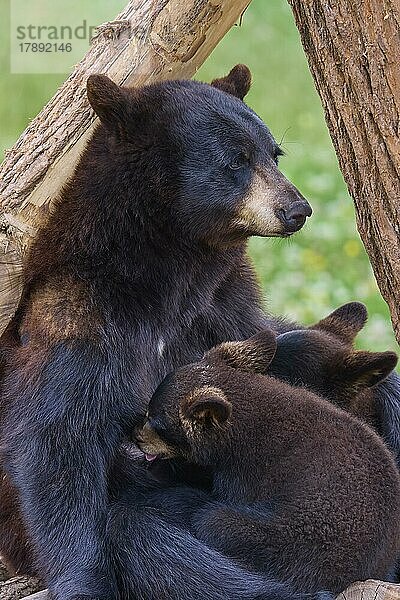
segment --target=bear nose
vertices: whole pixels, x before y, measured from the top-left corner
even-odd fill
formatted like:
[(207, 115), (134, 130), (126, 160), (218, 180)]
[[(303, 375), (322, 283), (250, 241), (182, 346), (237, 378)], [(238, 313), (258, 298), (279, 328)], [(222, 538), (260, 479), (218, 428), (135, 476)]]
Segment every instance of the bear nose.
[(304, 225), (306, 218), (311, 216), (312, 212), (311, 206), (305, 201), (296, 201), (286, 208), (279, 211), (279, 215), (281, 220), (284, 224), (288, 231), (293, 232), (298, 231)]

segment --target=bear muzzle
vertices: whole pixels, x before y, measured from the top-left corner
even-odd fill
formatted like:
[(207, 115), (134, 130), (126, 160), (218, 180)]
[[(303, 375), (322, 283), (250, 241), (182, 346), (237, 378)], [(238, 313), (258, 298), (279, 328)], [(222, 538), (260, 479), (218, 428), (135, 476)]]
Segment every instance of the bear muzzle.
[(147, 461), (152, 462), (157, 458), (165, 458), (174, 455), (170, 447), (165, 443), (151, 426), (147, 420), (141, 428), (136, 428), (134, 432), (134, 440), (139, 449), (143, 452)]
[(254, 173), (246, 195), (234, 221), (234, 226), (240, 228), (249, 235), (257, 235), (267, 237), (288, 237), (302, 228), (306, 220), (312, 213), (311, 207), (307, 201), (291, 182), (273, 166), (269, 171), (262, 169), (256, 169)]

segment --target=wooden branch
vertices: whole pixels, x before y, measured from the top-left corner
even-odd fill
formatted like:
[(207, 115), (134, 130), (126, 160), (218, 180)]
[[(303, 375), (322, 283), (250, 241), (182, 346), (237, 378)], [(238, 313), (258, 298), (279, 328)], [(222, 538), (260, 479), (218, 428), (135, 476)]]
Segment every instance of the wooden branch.
[(21, 258), (41, 221), (45, 218), (51, 203), (73, 171), (81, 152), (92, 132), (95, 123), (94, 116), (86, 99), (85, 86), (88, 75), (92, 73), (104, 73), (120, 84), (140, 86), (157, 80), (191, 77), (248, 5), (251, 0), (130, 0), (123, 12), (113, 21), (100, 26), (92, 42), (90, 50), (50, 101), (24, 132), (11, 150), (7, 151), (6, 158), (0, 167), (0, 205), (2, 209), (0, 220), (0, 246), (3, 250), (3, 256), (0, 260), (0, 280), (5, 283), (0, 286), (0, 333), (13, 314), (20, 295), (20, 287), (12, 285), (21, 269)]
[(398, 55), (400, 44), (400, 4), (398, 0), (370, 0), (366, 2), (355, 2), (351, 0), (288, 0), (291, 5), (313, 76), (324, 107), (326, 119), (344, 177), (355, 204), (358, 230), (368, 253), (381, 293), (389, 306), (396, 338), (400, 344), (400, 67)]
[[(400, 585), (373, 580), (369, 580), (365, 582), (357, 582), (353, 584), (338, 596), (336, 600), (400, 600)], [(26, 600), (48, 600), (48, 596), (46, 591), (44, 591), (27, 597)]]
[(364, 582), (357, 582), (348, 587), (347, 589), (338, 596), (336, 600), (400, 600), (400, 585), (370, 579)]
[(37, 596), (35, 593), (33, 596), (29, 595), (44, 587), (40, 583), (38, 579), (19, 576), (7, 580), (7, 581), (0, 583), (0, 600), (18, 600), (26, 597), (38, 599), (41, 598), (44, 600), (48, 597), (46, 592), (41, 592), (42, 596)]

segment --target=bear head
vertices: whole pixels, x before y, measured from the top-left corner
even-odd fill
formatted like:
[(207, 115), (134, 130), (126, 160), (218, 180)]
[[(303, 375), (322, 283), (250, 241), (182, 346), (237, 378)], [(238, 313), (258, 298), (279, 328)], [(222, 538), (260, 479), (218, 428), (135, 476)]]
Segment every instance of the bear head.
[(243, 424), (247, 417), (254, 418), (251, 414), (257, 403), (263, 404), (263, 393), (257, 394), (257, 377), (262, 379), (262, 386), (275, 381), (271, 378), (259, 375), (266, 372), (276, 349), (276, 338), (272, 331), (266, 330), (243, 342), (230, 342), (224, 343), (208, 351), (199, 362), (181, 367), (166, 377), (156, 390), (151, 399), (143, 425), (135, 431), (134, 438), (140, 449), (145, 453), (147, 460), (151, 461), (157, 458), (171, 458), (182, 457), (192, 463), (209, 467), (217, 457), (224, 454), (224, 449), (238, 434), (236, 425)]
[(226, 77), (212, 81), (211, 85), (194, 81), (167, 81), (136, 88), (119, 87), (104, 75), (90, 75), (87, 84), (88, 99), (100, 121), (91, 143), (97, 154), (91, 166), (117, 180), (119, 196), (125, 198), (126, 206), (121, 208), (128, 216), (130, 204), (137, 215), (151, 213), (151, 222), (189, 242), (195, 240), (214, 246), (236, 245), (252, 235), (286, 237), (299, 230), (312, 211), (307, 201), (278, 169), (278, 159), (282, 152), (266, 125), (242, 100), (250, 88), (251, 73), (245, 65), (236, 65)]
[(351, 302), (342, 306), (317, 323), (307, 328), (287, 332), (277, 336), (277, 351), (267, 372), (274, 376), (293, 385), (305, 387), (344, 408), (349, 408), (351, 402), (359, 392), (369, 389), (387, 377), (397, 364), (397, 355), (393, 352), (372, 352), (355, 350), (353, 346), (355, 337), (363, 327), (367, 319), (367, 311), (365, 306), (358, 302)]

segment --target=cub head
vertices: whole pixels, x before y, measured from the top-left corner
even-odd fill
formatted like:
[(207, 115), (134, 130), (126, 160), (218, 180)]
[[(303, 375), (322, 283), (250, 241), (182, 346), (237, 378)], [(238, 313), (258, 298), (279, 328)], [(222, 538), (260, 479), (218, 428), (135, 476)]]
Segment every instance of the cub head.
[(367, 320), (367, 312), (364, 304), (352, 302), (342, 306), (317, 323), (306, 329), (296, 330), (279, 335), (277, 339), (277, 351), (268, 371), (272, 375), (293, 385), (306, 387), (338, 405), (348, 408), (352, 399), (362, 391), (372, 387), (387, 377), (397, 364), (397, 355), (393, 352), (378, 352), (358, 351), (353, 348), (354, 339)]
[(253, 409), (258, 397), (256, 393), (253, 404), (254, 380), (255, 374), (265, 373), (274, 355), (276, 347), (275, 334), (268, 330), (260, 333), (242, 342), (229, 342), (213, 348), (197, 363), (185, 366), (168, 375), (159, 386), (151, 399), (144, 424), (135, 433), (136, 442), (148, 459), (182, 457), (192, 463), (208, 466), (226, 456), (226, 448), (238, 434), (238, 430), (251, 416), (250, 404)]
[(99, 155), (91, 166), (109, 173), (113, 170), (118, 183), (119, 196), (133, 205), (135, 211), (150, 212), (165, 231), (188, 240), (200, 241), (213, 246), (236, 245), (252, 235), (282, 237), (289, 236), (300, 229), (312, 212), (308, 203), (294, 186), (278, 169), (278, 159), (282, 152), (266, 125), (242, 100), (250, 88), (251, 76), (249, 69), (243, 65), (236, 65), (226, 77), (214, 80), (210, 85), (194, 81), (167, 81), (139, 88), (122, 88), (103, 75), (90, 75), (87, 84), (87, 94), (90, 103), (101, 123), (94, 136), (94, 145)]

